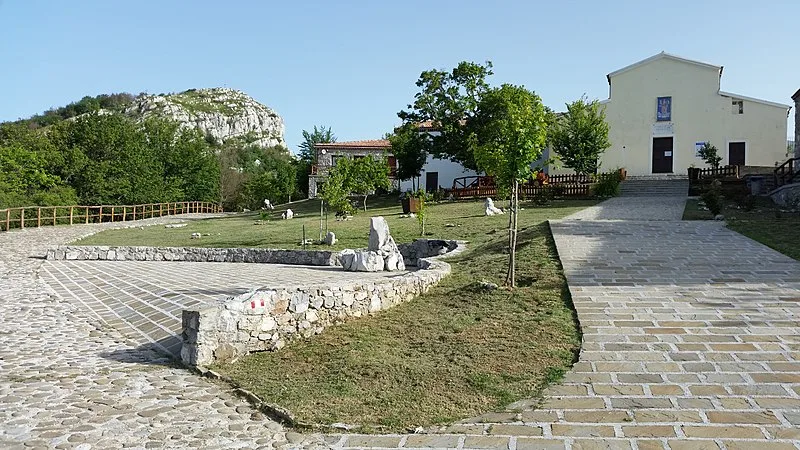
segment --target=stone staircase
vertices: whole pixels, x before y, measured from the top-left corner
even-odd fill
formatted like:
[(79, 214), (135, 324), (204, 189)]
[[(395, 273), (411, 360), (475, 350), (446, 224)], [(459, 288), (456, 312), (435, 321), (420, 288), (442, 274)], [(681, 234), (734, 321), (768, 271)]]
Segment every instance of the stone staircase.
[(620, 196), (629, 197), (686, 197), (688, 194), (689, 184), (688, 179), (674, 177), (669, 179), (629, 178), (621, 183)]

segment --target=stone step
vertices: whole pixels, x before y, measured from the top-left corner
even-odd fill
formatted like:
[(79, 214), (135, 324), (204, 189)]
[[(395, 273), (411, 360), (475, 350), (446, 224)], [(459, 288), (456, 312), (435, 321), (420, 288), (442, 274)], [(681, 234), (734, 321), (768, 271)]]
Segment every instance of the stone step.
[(623, 196), (684, 196), (688, 195), (688, 189), (689, 185), (687, 179), (672, 179), (668, 180), (662, 179), (628, 179), (621, 184), (620, 194)]

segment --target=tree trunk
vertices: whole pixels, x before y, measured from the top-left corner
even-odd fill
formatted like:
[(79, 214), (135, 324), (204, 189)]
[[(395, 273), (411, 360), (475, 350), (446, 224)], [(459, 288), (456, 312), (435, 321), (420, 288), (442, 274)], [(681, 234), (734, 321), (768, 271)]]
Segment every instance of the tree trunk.
[(516, 253), (517, 231), (518, 197), (518, 182), (515, 179), (510, 200), (509, 231), (509, 261), (506, 284), (512, 288), (515, 288), (515, 261)]
[(364, 197), (363, 204), (364, 210), (366, 213), (367, 209), (367, 200), (368, 194), (365, 194)]

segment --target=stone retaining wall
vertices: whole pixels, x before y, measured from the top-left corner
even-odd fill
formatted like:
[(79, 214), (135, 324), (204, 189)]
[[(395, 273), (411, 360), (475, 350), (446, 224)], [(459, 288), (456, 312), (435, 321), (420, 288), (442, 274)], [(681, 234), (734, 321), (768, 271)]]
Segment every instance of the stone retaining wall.
[(464, 250), (463, 244), (452, 241), (437, 241), (419, 240), (403, 247), (419, 269), (376, 282), (360, 282), (356, 280), (338, 285), (263, 288), (230, 298), (218, 307), (183, 311), (183, 345), (181, 356), (184, 363), (193, 366), (229, 362), (250, 352), (280, 349), (293, 340), (310, 337), (323, 331), (326, 327), (353, 317), (358, 317), (392, 307), (423, 293), (450, 273), (450, 265), (439, 260), (440, 256), (428, 257), (427, 248), (437, 256), (443, 253), (445, 248), (448, 256)]
[[(122, 261), (178, 261), (201, 262), (234, 262), (302, 265), (325, 266), (340, 266), (338, 257), (339, 252), (328, 250), (297, 250), (275, 249), (241, 248), (158, 247), (108, 246), (60, 246), (48, 250), (46, 256), (47, 260), (99, 260)], [(446, 253), (456, 249), (457, 245), (456, 241), (417, 239), (413, 243), (397, 244), (407, 266), (417, 266), (418, 258), (426, 258)]]
[(280, 264), (326, 266), (338, 266), (338, 252), (326, 250), (294, 250), (272, 249), (238, 248), (158, 247), (97, 246), (61, 246), (47, 251), (46, 260), (106, 260), (121, 261), (125, 260), (144, 261), (180, 261), (203, 262), (234, 262)]

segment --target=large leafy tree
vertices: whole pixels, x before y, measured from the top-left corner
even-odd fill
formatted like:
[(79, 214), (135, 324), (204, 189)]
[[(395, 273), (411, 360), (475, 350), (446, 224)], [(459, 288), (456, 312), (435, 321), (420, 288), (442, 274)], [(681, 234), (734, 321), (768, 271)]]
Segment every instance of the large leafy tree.
[(422, 72), (416, 84), (420, 91), (416, 94), (413, 104), (408, 105), (408, 109), (399, 112), (398, 117), (408, 126), (416, 126), (424, 122), (437, 129), (438, 133), (432, 133), (429, 152), (438, 158), (449, 159), (471, 169), (478, 168), (469, 145), (469, 137), (472, 133), (469, 128), (472, 119), (476, 114), (482, 98), (490, 89), (485, 79), (493, 74), (491, 61), (484, 64), (463, 61), (450, 71), (430, 70)]
[(397, 177), (401, 180), (412, 179), (412, 190), (416, 192), (415, 179), (419, 177), (426, 162), (428, 153), (430, 151), (431, 139), (427, 133), (420, 133), (417, 126), (413, 124), (408, 123), (394, 130), (396, 131), (387, 138), (391, 142), (392, 152), (397, 160), (398, 166)]
[(597, 172), (600, 155), (611, 145), (608, 137), (609, 127), (605, 119), (604, 110), (597, 100), (588, 102), (584, 96), (578, 100), (567, 105), (567, 111), (562, 117), (557, 117), (549, 134), (549, 140), (553, 150), (565, 166), (572, 168), (578, 173), (593, 174)]
[(392, 186), (389, 177), (389, 168), (385, 158), (375, 158), (371, 156), (367, 156), (359, 158), (340, 158), (334, 167), (330, 169), (328, 176), (321, 189), (321, 198), (338, 211), (350, 212), (350, 208), (345, 203), (348, 195), (355, 194), (363, 196), (362, 204), (366, 212), (368, 195), (380, 189), (388, 189)]
[(512, 289), (515, 285), (515, 264), (519, 203), (519, 183), (525, 181), (530, 176), (532, 163), (541, 157), (546, 141), (548, 116), (538, 95), (521, 86), (505, 84), (500, 87), (487, 91), (481, 100), (476, 113), (469, 125), (472, 132), (470, 139), (478, 167), (496, 178), (498, 187), (511, 193), (511, 213), (509, 217), (509, 263), (506, 282)]

